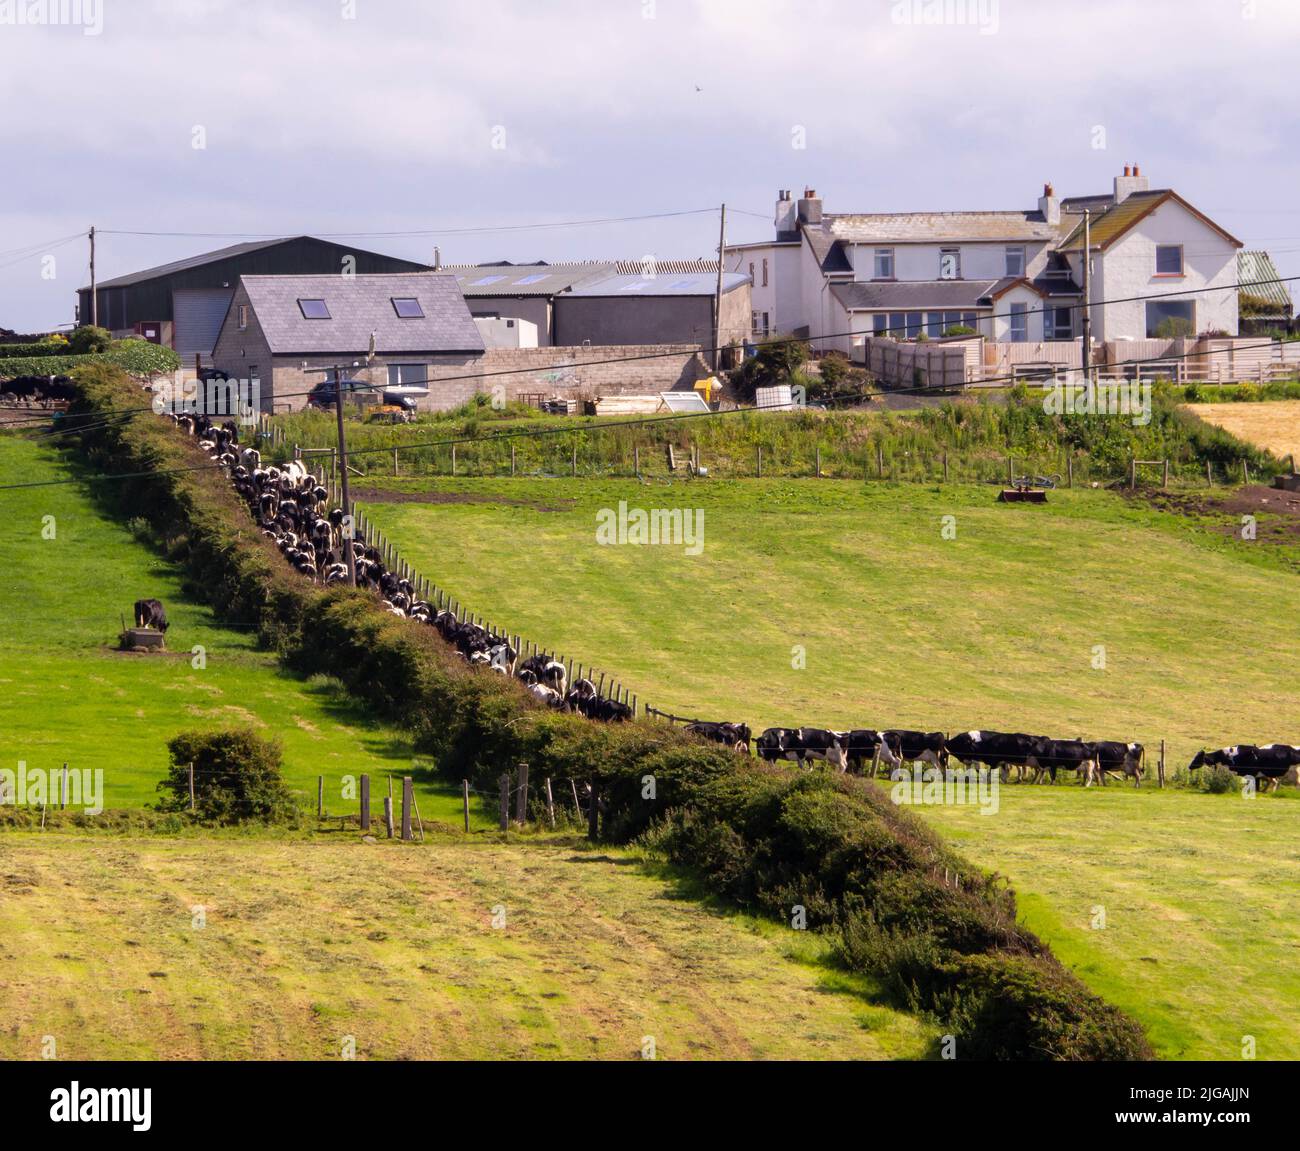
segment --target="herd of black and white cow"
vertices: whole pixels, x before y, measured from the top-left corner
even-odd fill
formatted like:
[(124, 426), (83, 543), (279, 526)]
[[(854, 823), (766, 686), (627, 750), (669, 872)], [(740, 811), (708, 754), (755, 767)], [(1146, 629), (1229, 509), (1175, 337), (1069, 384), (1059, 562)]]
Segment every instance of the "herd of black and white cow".
[[(966, 731), (950, 737), (943, 732), (860, 729), (841, 731), (813, 728), (768, 728), (754, 740), (746, 724), (702, 721), (686, 725), (689, 732), (749, 754), (752, 747), (764, 762), (822, 760), (842, 771), (886, 768), (891, 771), (911, 763), (946, 769), (951, 763), (998, 772), (1003, 781), (1056, 781), (1058, 773), (1073, 772), (1085, 786), (1115, 778), (1140, 784), (1146, 773), (1145, 748), (1138, 742), (1073, 740), (984, 730)], [(343, 509), (328, 506), (328, 490), (297, 460), (280, 467), (262, 467), (258, 450), (240, 447), (234, 422), (216, 423), (204, 415), (172, 416), (215, 461), (227, 467), (234, 484), (264, 531), (298, 572), (318, 583), (333, 584), (347, 582)], [(634, 718), (630, 705), (601, 695), (592, 680), (581, 678), (569, 684), (565, 664), (543, 653), (520, 661), (508, 638), (418, 598), (411, 581), (386, 568), (381, 553), (358, 535), (353, 542), (357, 586), (378, 592), (387, 611), (434, 627), (465, 661), (523, 681), (532, 695), (548, 706), (609, 722)], [(1300, 747), (1282, 743), (1235, 746), (1197, 753), (1188, 770), (1223, 764), (1237, 775), (1265, 781), (1272, 788), (1300, 762)]]
[[(1066, 739), (976, 729), (951, 736), (939, 731), (855, 729), (846, 731), (812, 728), (768, 728), (752, 742), (759, 759), (769, 762), (784, 760), (805, 764), (812, 760), (824, 761), (841, 771), (891, 771), (912, 764), (947, 770), (951, 764), (997, 772), (1003, 781), (1057, 782), (1058, 774), (1072, 772), (1083, 785), (1105, 784), (1107, 778), (1131, 779), (1137, 787), (1146, 774), (1145, 746), (1137, 742)], [(1199, 753), (1187, 767), (1192, 773), (1204, 766), (1222, 765), (1238, 775), (1264, 781), (1271, 791), (1300, 763), (1300, 746), (1273, 742), (1265, 745), (1240, 745)], [(701, 721), (688, 724), (687, 730), (748, 755), (751, 751), (751, 729), (745, 724)]]
[[(258, 450), (239, 446), (237, 425), (233, 421), (215, 422), (207, 416), (184, 414), (170, 417), (184, 430), (197, 437), (199, 447), (228, 470), (235, 488), (248, 505), (266, 537), (272, 540), (294, 569), (314, 582), (330, 585), (348, 582), (344, 509), (329, 506), (329, 491), (298, 461), (263, 468)], [(534, 697), (549, 706), (605, 721), (622, 721), (633, 717), (630, 705), (601, 695), (595, 683), (582, 677), (569, 684), (565, 665), (551, 656), (537, 653), (521, 661), (509, 638), (419, 598), (412, 581), (387, 568), (380, 552), (357, 533), (352, 540), (356, 586), (376, 592), (388, 612), (434, 627), (462, 659), (522, 681)]]

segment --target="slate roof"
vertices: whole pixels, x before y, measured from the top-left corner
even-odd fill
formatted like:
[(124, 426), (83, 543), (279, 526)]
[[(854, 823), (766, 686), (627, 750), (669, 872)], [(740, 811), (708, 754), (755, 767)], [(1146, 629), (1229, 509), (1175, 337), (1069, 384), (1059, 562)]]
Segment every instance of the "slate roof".
[[(1240, 247), (1240, 242), (1170, 189), (1154, 189), (1132, 193), (1117, 205), (1113, 203), (1100, 214), (1092, 217), (1090, 225), (1090, 242), (1093, 248), (1104, 250), (1120, 238), (1144, 218), (1166, 202), (1175, 202), (1232, 243)], [(1071, 215), (1072, 228), (1057, 247), (1061, 251), (1082, 250), (1084, 225), (1081, 215)]]
[(830, 284), (830, 293), (848, 310), (913, 310), (987, 307), (991, 305), (990, 295), (996, 291), (1002, 291), (1019, 281), (1014, 276), (997, 280), (877, 281)]
[[(243, 276), (240, 280), (273, 354), (335, 353), (353, 355), (367, 353), (372, 331), (378, 353), (481, 353), (486, 348), (453, 275), (431, 272), (394, 274)], [(391, 299), (411, 296), (419, 300), (424, 318), (399, 319)], [(305, 319), (298, 303), (300, 299), (324, 299), (331, 319)]]
[[(588, 281), (576, 286), (565, 295), (576, 297), (714, 296), (717, 288), (717, 272), (676, 274), (660, 272), (652, 277), (639, 274), (615, 274)], [(723, 292), (728, 292), (750, 282), (749, 276), (743, 273), (729, 272), (722, 275)]]
[(1058, 237), (1059, 227), (1047, 222), (1040, 211), (964, 211), (852, 214), (830, 214), (823, 217), (823, 230), (835, 239), (857, 244), (930, 243), (985, 241), (1052, 241)]

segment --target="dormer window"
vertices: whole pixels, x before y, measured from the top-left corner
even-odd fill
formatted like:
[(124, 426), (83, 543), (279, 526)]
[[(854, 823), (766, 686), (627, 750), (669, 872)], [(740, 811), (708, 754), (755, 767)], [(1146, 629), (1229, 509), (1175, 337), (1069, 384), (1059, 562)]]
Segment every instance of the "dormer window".
[(940, 248), (939, 278), (943, 280), (952, 280), (961, 278), (960, 255), (960, 249), (955, 247)]
[(418, 298), (408, 298), (396, 297), (391, 299), (396, 315), (400, 318), (425, 318)]
[(297, 302), (304, 319), (330, 319), (331, 317), (324, 299), (304, 299), (300, 298)]

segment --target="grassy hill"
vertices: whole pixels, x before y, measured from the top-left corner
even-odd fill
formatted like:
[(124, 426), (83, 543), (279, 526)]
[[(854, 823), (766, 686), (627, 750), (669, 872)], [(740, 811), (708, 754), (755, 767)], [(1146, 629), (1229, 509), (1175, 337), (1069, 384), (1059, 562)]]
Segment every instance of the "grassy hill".
[[(1285, 671), (1293, 662), (1296, 585), (1288, 549), (1234, 537), (1238, 517), (1208, 504), (1199, 515), (1173, 515), (1124, 496), (1089, 490), (1053, 493), (1048, 507), (996, 505), (990, 488), (775, 480), (638, 484), (634, 481), (410, 480), (373, 494), (367, 507), (409, 561), (475, 611), (578, 660), (615, 672), (642, 700), (679, 714), (765, 725), (982, 727), (1168, 743), (1171, 772), (1204, 744), (1300, 738), (1300, 704)], [(1300, 805), (1288, 798), (1241, 799), (1146, 788), (1134, 795), (1059, 788), (1005, 788), (996, 818), (947, 808), (929, 812), (974, 860), (1013, 878), (1030, 921), (1089, 984), (1148, 1025), (1162, 1055), (1200, 1058), (1237, 1052), (1244, 1033), (1267, 1036), (1271, 1055), (1296, 1057), (1295, 932), (1282, 913), (1296, 891), (1282, 861), (1295, 859), (1294, 833)], [(597, 545), (597, 514), (623, 501), (635, 508), (690, 508), (704, 511), (704, 549)], [(1112, 909), (1107, 934), (1087, 927), (1096, 904)], [(944, 538), (945, 516), (955, 517), (956, 538)]]
[[(434, 783), (427, 764), (414, 762), (407, 738), (400, 731), (373, 723), (332, 680), (303, 680), (281, 670), (273, 653), (258, 650), (247, 631), (218, 624), (209, 611), (186, 600), (179, 571), (98, 507), (81, 484), (0, 492), (0, 505), (8, 526), (0, 584), (0, 690), (6, 703), (0, 753), (11, 770), (22, 760), (31, 768), (103, 769), (107, 807), (129, 807), (153, 802), (168, 761), (166, 741), (179, 730), (249, 725), (283, 740), (286, 780), (314, 803), (317, 775), (325, 775), (327, 810), (340, 811), (342, 776), (368, 771), (376, 777), (414, 773), (421, 782), (422, 815), (459, 820), (458, 798), (444, 783)], [(0, 438), (0, 484), (65, 479), (75, 474), (54, 448), (11, 435)], [(116, 651), (116, 636), (135, 599), (162, 599), (170, 619), (166, 655), (135, 655)], [(194, 667), (196, 645), (203, 648), (206, 667)], [(53, 539), (42, 534), (52, 516)]]
[[(358, 1058), (640, 1058), (645, 1037), (653, 1037), (656, 1058), (916, 1058), (925, 1054), (936, 1036), (916, 1019), (867, 1002), (874, 989), (826, 964), (821, 937), (709, 909), (655, 868), (622, 851), (594, 853), (562, 843), (501, 846), (441, 841), (426, 848), (248, 837), (122, 838), (114, 836), (18, 833), (0, 836), (0, 982), (5, 1004), (0, 1059), (39, 1059), (44, 1035), (53, 1036), (62, 1059), (338, 1059), (349, 1035)], [(194, 928), (194, 907), (204, 908), (205, 926)]]

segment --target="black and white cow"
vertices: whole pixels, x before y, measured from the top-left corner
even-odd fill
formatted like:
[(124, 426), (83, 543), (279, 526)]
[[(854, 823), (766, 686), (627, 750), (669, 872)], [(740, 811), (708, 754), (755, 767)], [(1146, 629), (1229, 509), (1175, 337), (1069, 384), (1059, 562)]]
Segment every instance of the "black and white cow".
[(1132, 778), (1138, 788), (1145, 773), (1144, 755), (1145, 750), (1143, 745), (1135, 742), (1107, 741), (1090, 741), (1088, 745), (1093, 754), (1103, 785), (1108, 774), (1120, 779)]
[(899, 729), (884, 731), (883, 736), (901, 762), (922, 762), (937, 767), (946, 767), (949, 757), (946, 747), (946, 735), (942, 732), (927, 732)]
[(558, 692), (562, 697), (568, 694), (567, 687), (567, 675), (564, 664), (544, 654), (535, 654), (519, 663), (516, 674), (528, 671), (536, 677), (537, 682), (547, 686)]
[(751, 737), (750, 727), (742, 723), (697, 721), (686, 725), (684, 730), (700, 736), (705, 739), (729, 747), (738, 752), (748, 753), (750, 749)]
[(878, 748), (880, 756), (880, 763), (890, 770), (900, 766), (902, 761), (898, 755), (896, 747), (892, 747), (886, 738), (888, 734), (872, 729), (854, 729), (845, 733), (844, 750), (847, 765), (860, 772), (868, 765), (874, 764)]
[(845, 748), (848, 733), (831, 731), (826, 729), (803, 728), (795, 729), (772, 728), (767, 730), (759, 736), (758, 747), (759, 757), (769, 761), (787, 759), (803, 764), (810, 759), (821, 759), (842, 771), (848, 769)]
[(1041, 782), (1045, 774), (1055, 783), (1058, 771), (1072, 770), (1080, 773), (1080, 777), (1085, 786), (1089, 786), (1094, 782), (1102, 782), (1102, 777), (1093, 745), (1083, 740), (1042, 739), (1042, 744), (1033, 754), (1032, 761), (1028, 764), (1034, 771), (1033, 782)]
[(1225, 765), (1235, 774), (1245, 777), (1264, 778), (1269, 781), (1268, 791), (1276, 790), (1281, 779), (1293, 767), (1300, 764), (1300, 746), (1281, 743), (1272, 743), (1264, 745), (1237, 745), (1212, 751), (1200, 750), (1188, 767), (1189, 772), (1198, 770), (1202, 766)]
[(139, 628), (148, 628), (166, 632), (169, 627), (163, 604), (158, 599), (143, 599), (135, 602), (134, 607), (135, 626)]
[(982, 764), (994, 770), (1016, 769), (1018, 774), (1026, 769), (1035, 770), (1039, 767), (1039, 756), (1045, 755), (1050, 741), (1046, 737), (986, 730), (973, 730), (956, 735), (945, 741), (945, 751), (965, 765)]

